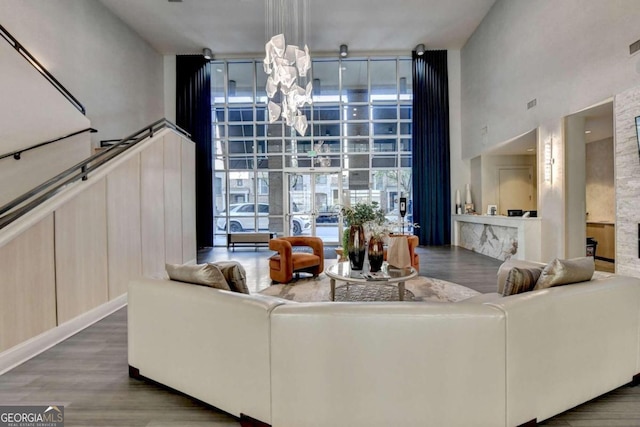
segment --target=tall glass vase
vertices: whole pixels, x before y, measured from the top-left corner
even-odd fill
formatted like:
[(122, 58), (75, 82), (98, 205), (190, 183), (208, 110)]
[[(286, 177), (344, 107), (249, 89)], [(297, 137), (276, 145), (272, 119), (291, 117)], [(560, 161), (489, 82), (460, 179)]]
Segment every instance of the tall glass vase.
[(366, 250), (365, 241), (364, 229), (362, 225), (352, 225), (349, 229), (349, 236), (347, 244), (347, 249), (351, 267), (352, 270), (362, 270), (364, 263)]
[(384, 260), (384, 242), (382, 238), (376, 236), (372, 236), (369, 241), (368, 246), (368, 256), (370, 268), (370, 272), (376, 272), (380, 271), (382, 265)]

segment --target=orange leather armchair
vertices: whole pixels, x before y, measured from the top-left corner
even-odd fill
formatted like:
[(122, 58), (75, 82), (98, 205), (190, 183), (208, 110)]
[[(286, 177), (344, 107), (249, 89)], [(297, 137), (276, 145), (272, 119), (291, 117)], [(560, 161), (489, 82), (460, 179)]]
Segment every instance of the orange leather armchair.
[[(324, 252), (323, 241), (317, 237), (307, 237), (298, 236), (294, 237), (283, 237), (271, 239), (269, 243), (269, 249), (279, 252), (269, 259), (270, 275), (272, 281), (282, 283), (287, 283), (292, 280), (294, 272), (307, 272), (317, 276), (324, 271)], [(310, 247), (314, 253), (294, 252), (292, 250), (294, 246), (303, 246)]]
[[(419, 239), (418, 236), (412, 235), (407, 236), (398, 234), (398, 235), (391, 234), (388, 238), (397, 238), (406, 237), (408, 242), (409, 247), (409, 251), (412, 267), (419, 273), (419, 268), (420, 260), (419, 256), (415, 251), (415, 250), (419, 243)], [(385, 248), (384, 253), (384, 260), (387, 261), (387, 251)]]

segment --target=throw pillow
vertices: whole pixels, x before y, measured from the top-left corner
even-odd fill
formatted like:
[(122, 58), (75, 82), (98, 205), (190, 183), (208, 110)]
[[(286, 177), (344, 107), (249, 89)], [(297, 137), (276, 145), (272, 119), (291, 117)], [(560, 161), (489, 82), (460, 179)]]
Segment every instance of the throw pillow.
[(510, 271), (513, 267), (526, 268), (540, 267), (541, 269), (544, 268), (545, 264), (530, 261), (511, 259), (509, 259), (502, 264), (499, 268), (497, 275), (497, 293), (504, 294), (504, 289), (507, 277)]
[(509, 272), (507, 277), (502, 295), (507, 296), (530, 291), (534, 288), (542, 272), (542, 268), (540, 267), (525, 268), (513, 267)]
[(249, 294), (249, 290), (246, 283), (246, 273), (244, 268), (238, 261), (218, 261), (218, 262), (209, 263), (218, 267), (224, 276), (231, 290), (236, 292)]
[(575, 283), (591, 280), (595, 270), (595, 266), (593, 257), (582, 257), (567, 260), (555, 259), (548, 264), (543, 270), (535, 286), (534, 290), (549, 288), (549, 287)]
[(226, 290), (231, 290), (224, 276), (218, 267), (210, 264), (192, 265), (166, 264), (165, 267), (170, 279), (177, 281), (208, 286), (219, 289)]

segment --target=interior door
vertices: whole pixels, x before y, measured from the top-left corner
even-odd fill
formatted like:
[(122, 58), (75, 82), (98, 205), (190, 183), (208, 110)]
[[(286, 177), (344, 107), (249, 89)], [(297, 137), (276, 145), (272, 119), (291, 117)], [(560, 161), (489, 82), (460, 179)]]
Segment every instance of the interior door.
[(499, 196), (498, 207), (501, 215), (507, 215), (509, 209), (520, 209), (525, 211), (534, 209), (533, 198), (532, 172), (530, 167), (515, 167), (513, 168), (501, 168), (498, 170), (499, 178)]

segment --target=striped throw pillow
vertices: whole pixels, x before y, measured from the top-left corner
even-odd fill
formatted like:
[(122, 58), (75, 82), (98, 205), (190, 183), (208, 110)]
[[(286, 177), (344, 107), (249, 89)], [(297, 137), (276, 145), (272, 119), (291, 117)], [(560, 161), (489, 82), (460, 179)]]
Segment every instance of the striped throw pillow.
[(525, 268), (513, 267), (508, 273), (503, 292), (503, 296), (507, 296), (530, 291), (534, 288), (542, 272), (542, 267), (535, 267)]

